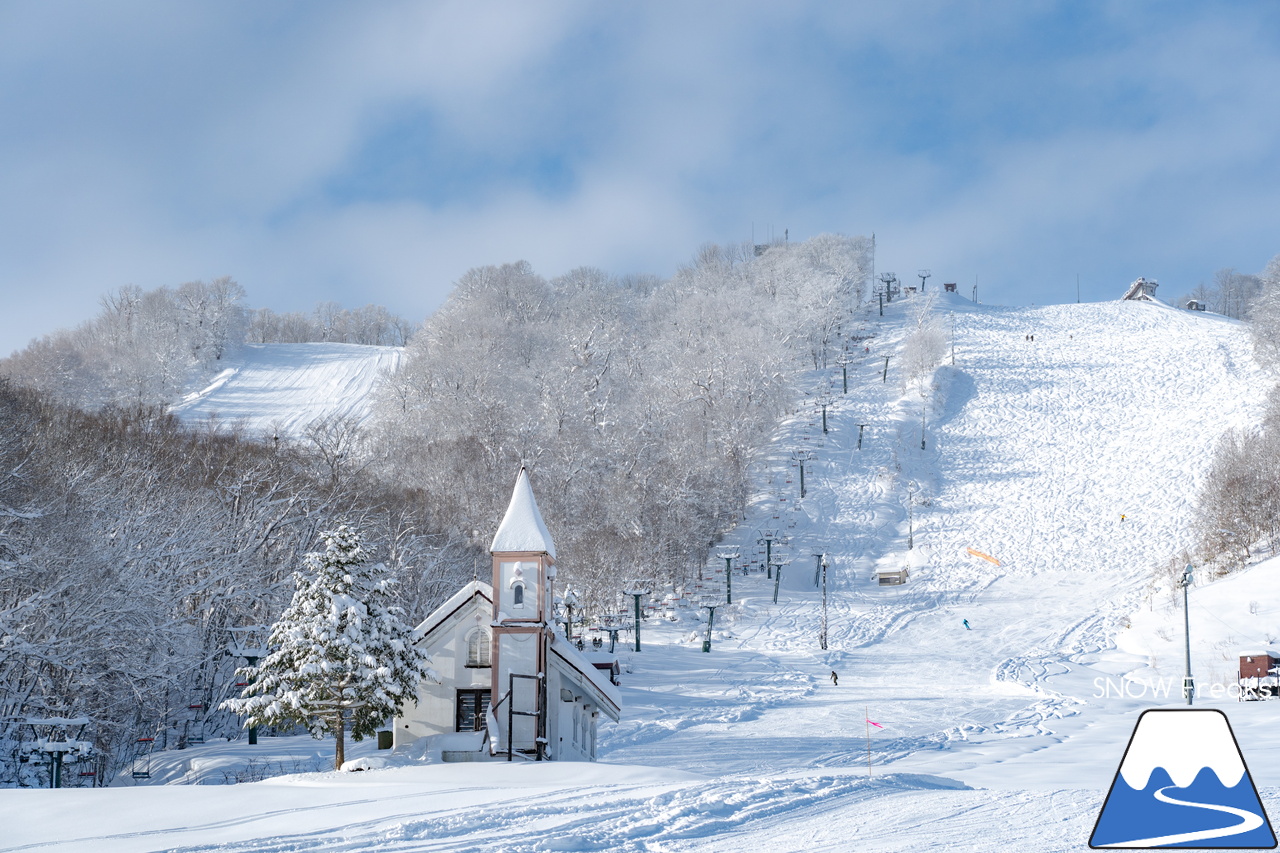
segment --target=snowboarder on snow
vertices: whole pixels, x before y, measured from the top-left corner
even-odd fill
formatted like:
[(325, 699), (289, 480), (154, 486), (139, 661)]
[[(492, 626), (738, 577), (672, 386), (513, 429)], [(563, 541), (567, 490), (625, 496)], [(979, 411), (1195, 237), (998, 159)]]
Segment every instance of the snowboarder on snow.
[(971, 627), (968, 622), (967, 618), (963, 620), (963, 624), (964, 626), (967, 630), (971, 630)]
[(830, 675), (833, 685), (838, 686), (838, 674), (833, 670)]

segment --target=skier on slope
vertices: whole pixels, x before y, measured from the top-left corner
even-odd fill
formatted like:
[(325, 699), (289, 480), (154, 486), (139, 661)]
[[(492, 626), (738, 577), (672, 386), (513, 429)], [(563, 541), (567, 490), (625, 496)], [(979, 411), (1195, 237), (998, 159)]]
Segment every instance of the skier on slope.
[(830, 675), (832, 681), (834, 686), (838, 686), (838, 676), (837, 672), (833, 670)]
[(970, 626), (968, 621), (967, 618), (963, 620), (962, 619), (964, 627), (968, 630), (971, 630), (971, 626)]

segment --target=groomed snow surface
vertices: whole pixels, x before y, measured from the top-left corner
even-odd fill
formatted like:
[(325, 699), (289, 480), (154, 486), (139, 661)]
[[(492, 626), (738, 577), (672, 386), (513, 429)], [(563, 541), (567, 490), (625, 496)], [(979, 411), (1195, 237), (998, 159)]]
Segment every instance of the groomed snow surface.
[(397, 368), (402, 348), (338, 343), (250, 344), (205, 388), (191, 393), (171, 410), (189, 424), (210, 420), (243, 430), (247, 436), (300, 436), (309, 424), (323, 418), (351, 418), (361, 422), (369, 416), (369, 395), (383, 374)]
[[(1014, 309), (980, 306), (947, 296), (936, 308), (955, 331), (955, 363), (906, 388), (897, 368), (910, 305), (897, 302), (865, 321), (873, 338), (842, 395), (839, 368), (815, 375), (814, 395), (783, 425), (758, 471), (758, 493), (743, 524), (726, 538), (752, 570), (732, 577), (733, 605), (717, 609), (712, 651), (701, 653), (705, 627), (694, 609), (660, 609), (642, 625), (642, 651), (624, 653), (622, 722), (602, 729), (600, 764), (414, 764), (407, 755), (364, 773), (300, 773), (253, 784), (48, 791), (4, 791), (0, 851), (427, 851), (1084, 850), (1141, 710), (1181, 705), (1181, 612), (1169, 591), (1152, 587), (1152, 570), (1187, 541), (1194, 496), (1222, 430), (1256, 423), (1268, 381), (1255, 367), (1244, 328), (1221, 318), (1123, 302)], [(1280, 634), (1280, 562), (1267, 562), (1214, 584), (1203, 578), (1191, 594), (1193, 657), (1203, 706), (1225, 710), (1265, 807), (1280, 816), (1280, 701), (1242, 702), (1209, 688), (1231, 675), (1233, 655), (1265, 648)], [(166, 754), (170, 775), (219, 783), (250, 749), (243, 742)], [(828, 554), (828, 651), (820, 650), (821, 595), (814, 585), (817, 552)], [(784, 567), (777, 605), (762, 566), (766, 533)], [(262, 738), (263, 756), (332, 744)], [(903, 586), (878, 586), (872, 573), (908, 566)], [(801, 501), (794, 450), (810, 453)], [(711, 560), (708, 589), (723, 588), (723, 560)], [(824, 436), (815, 395), (833, 392)], [(382, 761), (363, 744), (355, 754)]]

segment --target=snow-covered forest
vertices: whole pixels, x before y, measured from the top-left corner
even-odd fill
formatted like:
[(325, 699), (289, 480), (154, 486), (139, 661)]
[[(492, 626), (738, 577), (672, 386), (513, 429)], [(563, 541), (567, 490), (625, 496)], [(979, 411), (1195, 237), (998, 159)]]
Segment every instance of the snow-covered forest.
[[(574, 521), (558, 532), (566, 558), (560, 575), (590, 613), (606, 610), (629, 581), (680, 584), (707, 564), (709, 551), (743, 516), (758, 455), (781, 419), (798, 406), (820, 403), (802, 377), (860, 357), (872, 267), (870, 240), (826, 235), (795, 245), (706, 247), (671, 279), (616, 277), (585, 267), (548, 281), (524, 263), (478, 268), (461, 277), (446, 305), (415, 331), (386, 311), (322, 305), (311, 315), (248, 309), (241, 288), (228, 278), (145, 293), (128, 287), (105, 298), (100, 317), (74, 330), (52, 333), (3, 363), (0, 463), (0, 717), (91, 716), (103, 782), (130, 760), (129, 744), (146, 735), (168, 744), (235, 729), (238, 722), (215, 706), (235, 692), (235, 661), (226, 651), (229, 627), (270, 624), (288, 601), (292, 575), (322, 530), (349, 522), (395, 575), (397, 603), (413, 616), (427, 612), (479, 566), (512, 473), (522, 463), (533, 469), (546, 513)], [(370, 419), (327, 418), (275, 439), (243, 434), (234, 423), (181, 424), (164, 409), (220, 368), (242, 344), (323, 340), (392, 345), (407, 341), (399, 369), (382, 379)], [(1273, 546), (1280, 519), (1275, 461), (1280, 434), (1279, 391), (1260, 430), (1231, 432), (1221, 440), (1199, 500), (1195, 559), (1229, 571)], [(927, 378), (944, 358), (952, 334), (924, 297), (910, 305), (898, 373), (904, 388)], [(1280, 362), (1280, 262), (1279, 258), (1249, 282), (1239, 310), (1249, 317), (1258, 360), (1274, 369)], [(19, 783), (15, 731), (0, 730), (0, 784)]]
[(189, 429), (157, 409), (79, 411), (7, 380), (0, 381), (0, 721), (0, 786), (18, 783), (15, 718), (89, 716), (98, 748), (98, 780), (107, 781), (130, 759), (130, 748), (139, 737), (155, 737), (157, 745), (175, 746), (189, 738), (235, 732), (238, 720), (208, 711), (233, 690), (235, 661), (227, 652), (230, 627), (272, 623), (292, 590), (291, 575), (322, 530), (346, 521), (368, 532), (374, 553), (397, 576), (399, 601), (409, 612), (422, 613), (457, 585), (446, 545), (424, 521), (422, 496), (362, 478), (333, 479), (320, 452), (303, 445), (268, 446), (233, 435)]
[[(1247, 563), (1261, 546), (1274, 555), (1280, 530), (1280, 384), (1276, 385), (1268, 398), (1266, 414), (1261, 425), (1253, 429), (1235, 429), (1218, 439), (1214, 451), (1214, 461), (1199, 499), (1198, 527), (1200, 539), (1195, 554), (1181, 555), (1167, 566), (1170, 571), (1179, 570), (1189, 557), (1216, 565), (1224, 573)], [(1280, 258), (1278, 254), (1260, 275), (1247, 277), (1255, 282), (1246, 309), (1256, 360), (1280, 381)]]
[[(513, 472), (522, 461), (535, 471), (546, 511), (576, 520), (562, 533), (570, 559), (561, 572), (589, 610), (605, 607), (630, 578), (676, 581), (696, 572), (714, 543), (743, 513), (751, 458), (798, 396), (797, 382), (806, 369), (838, 363), (856, 338), (851, 319), (867, 295), (871, 271), (870, 240), (827, 235), (757, 253), (751, 246), (707, 247), (672, 279), (615, 278), (584, 268), (547, 282), (522, 263), (472, 270), (459, 281), (449, 302), (410, 339), (402, 369), (385, 380), (370, 424), (337, 417), (312, 423), (301, 436), (264, 441), (226, 426), (185, 427), (163, 410), (246, 341), (344, 340), (386, 344), (404, 338), (404, 325), (382, 311), (320, 308), (310, 320), (247, 310), (242, 289), (228, 278), (145, 293), (128, 287), (104, 299), (101, 316), (75, 330), (50, 334), (4, 362), (0, 500), (0, 691), (0, 718), (85, 714), (93, 719), (104, 782), (130, 758), (127, 746), (143, 735), (177, 744), (194, 733), (230, 732), (238, 722), (211, 710), (233, 690), (235, 661), (226, 653), (229, 627), (270, 623), (288, 600), (291, 575), (322, 529), (350, 522), (398, 578), (398, 601), (410, 615), (426, 613), (478, 564)], [(0, 785), (17, 783), (15, 731), (0, 731)]]
[(0, 373), (25, 386), (35, 388), (64, 403), (84, 408), (165, 406), (176, 402), (187, 387), (211, 376), (244, 343), (293, 343), (315, 341), (401, 346), (407, 338), (412, 325), (378, 305), (349, 310), (331, 302), (320, 303), (312, 313), (248, 309), (243, 288), (228, 276), (207, 283), (198, 281), (147, 291), (127, 285), (104, 296), (97, 317), (73, 329), (56, 330), (0, 362)]
[(740, 516), (746, 496), (748, 464), (782, 414), (797, 401), (797, 378), (804, 369), (834, 364), (857, 335), (851, 320), (868, 292), (871, 264), (869, 240), (825, 235), (797, 245), (778, 245), (756, 257), (750, 246), (708, 247), (669, 281), (611, 278), (599, 270), (579, 269), (547, 282), (523, 263), (471, 270), (459, 281), (449, 300), (410, 341), (402, 369), (381, 389), (373, 445), (379, 473), (429, 494), (440, 525), (487, 535), (500, 514), (505, 484), (521, 462), (534, 470), (544, 512), (575, 521), (561, 535), (570, 558), (562, 573), (592, 609), (611, 603), (625, 578), (679, 579), (705, 562), (708, 547)]

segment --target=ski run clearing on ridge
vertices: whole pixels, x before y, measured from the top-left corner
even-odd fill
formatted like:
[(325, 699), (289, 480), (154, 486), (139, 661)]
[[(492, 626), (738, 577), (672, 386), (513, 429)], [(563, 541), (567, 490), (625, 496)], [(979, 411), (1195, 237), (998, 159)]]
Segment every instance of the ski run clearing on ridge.
[(189, 395), (171, 411), (188, 423), (212, 419), (242, 429), (250, 437), (277, 435), (300, 436), (308, 424), (320, 418), (350, 418), (361, 422), (369, 416), (369, 395), (384, 372), (394, 370), (399, 363), (401, 348), (338, 343), (304, 343), (296, 344), (248, 344), (207, 387)]
[[(840, 368), (813, 373), (811, 391), (757, 466), (757, 491), (744, 522), (723, 543), (760, 562), (762, 530), (788, 540), (773, 552), (785, 562), (777, 603), (763, 571), (733, 577), (734, 604), (717, 609), (711, 653), (701, 653), (706, 611), (674, 608), (643, 623), (641, 652), (624, 652), (622, 722), (602, 728), (600, 764), (423, 764), (356, 745), (369, 772), (296, 774), (250, 785), (134, 787), (130, 778), (111, 790), (6, 791), (0, 851), (402, 851), (1083, 850), (1141, 709), (1179, 706), (1181, 613), (1152, 572), (1189, 539), (1195, 496), (1223, 430), (1256, 424), (1269, 383), (1254, 364), (1246, 328), (1223, 318), (1128, 302), (1021, 308), (981, 307), (945, 294), (934, 308), (955, 341), (955, 356), (919, 385), (904, 389), (898, 366), (913, 303), (897, 302), (866, 317), (869, 344), (842, 395)], [(1190, 595), (1195, 669), (1201, 690), (1233, 677), (1234, 656), (1280, 634), (1280, 562), (1264, 562), (1214, 584), (1202, 577)], [(251, 755), (286, 768), (332, 747), (303, 738), (264, 739), (258, 747), (211, 744), (157, 756), (152, 781), (220, 782)], [(1196, 704), (1226, 711), (1265, 806), (1280, 805), (1280, 730), (1274, 723), (1276, 704), (1203, 696)], [(822, 597), (814, 585), (816, 553), (828, 554), (829, 651), (818, 648)], [(873, 572), (908, 567), (903, 586), (877, 586)], [(793, 450), (811, 452), (801, 501)], [(826, 435), (815, 399), (832, 392)], [(572, 519), (546, 519), (553, 532)]]

